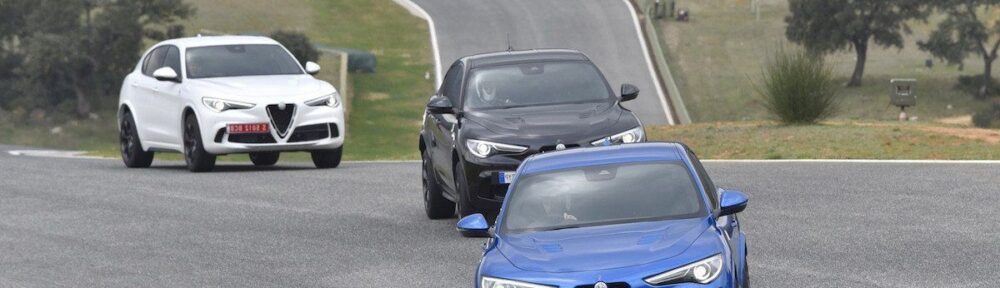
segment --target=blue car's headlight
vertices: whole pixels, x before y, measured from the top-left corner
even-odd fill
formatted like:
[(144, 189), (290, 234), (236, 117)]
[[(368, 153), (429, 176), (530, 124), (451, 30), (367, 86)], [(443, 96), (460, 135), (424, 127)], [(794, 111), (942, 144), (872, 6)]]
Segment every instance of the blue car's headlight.
[(720, 254), (687, 265), (682, 267), (643, 279), (648, 283), (654, 285), (663, 285), (677, 283), (697, 283), (704, 284), (712, 282), (719, 276), (722, 269), (723, 259)]
[(616, 144), (623, 144), (636, 143), (644, 141), (644, 132), (643, 127), (640, 126), (611, 136), (602, 138), (591, 142), (592, 146), (604, 146)]
[(521, 282), (510, 280), (487, 277), (483, 276), (481, 280), (480, 288), (554, 288), (556, 287), (543, 285)]

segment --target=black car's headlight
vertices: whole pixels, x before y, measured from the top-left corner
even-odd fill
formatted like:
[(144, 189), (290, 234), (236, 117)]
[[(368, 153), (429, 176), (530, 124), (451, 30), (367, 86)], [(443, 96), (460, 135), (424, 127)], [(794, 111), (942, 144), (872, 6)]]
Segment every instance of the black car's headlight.
[(504, 279), (494, 278), (483, 276), (481, 280), (480, 287), (483, 288), (554, 288), (556, 287), (516, 281)]
[(229, 110), (236, 110), (253, 108), (255, 105), (251, 103), (248, 103), (230, 100), (218, 99), (219, 98), (204, 97), (202, 99), (205, 106), (210, 109), (216, 112), (221, 112)]
[(663, 273), (645, 278), (644, 281), (653, 285), (662, 285), (678, 283), (693, 283), (706, 284), (711, 282), (718, 278), (723, 267), (723, 257), (719, 254)]
[(338, 92), (334, 92), (334, 93), (310, 100), (305, 102), (306, 105), (315, 107), (320, 106), (327, 106), (333, 108), (339, 107), (341, 102), (340, 98), (341, 98)]
[(636, 143), (644, 141), (644, 132), (643, 127), (640, 126), (612, 136), (601, 138), (590, 143), (594, 146), (605, 146), (617, 144), (623, 144)]
[(526, 151), (529, 148), (522, 146), (504, 144), (486, 141), (469, 139), (470, 140), (466, 140), (466, 146), (471, 155), (481, 158), (485, 158), (497, 153), (504, 152), (518, 153)]

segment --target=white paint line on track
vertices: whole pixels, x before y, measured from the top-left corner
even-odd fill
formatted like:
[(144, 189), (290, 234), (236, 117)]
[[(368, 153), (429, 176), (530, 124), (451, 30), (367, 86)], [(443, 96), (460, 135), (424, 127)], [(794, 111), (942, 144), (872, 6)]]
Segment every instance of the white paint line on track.
[(13, 150), (7, 151), (9, 155), (17, 156), (41, 157), (54, 158), (64, 158), (87, 159), (105, 159), (107, 158), (92, 156), (87, 156), (85, 151), (74, 151), (52, 150)]
[(439, 88), (443, 80), (442, 75), (441, 59), (437, 36), (435, 23), (432, 17), (420, 6), (410, 0), (394, 0), (394, 2), (408, 10), (411, 14), (424, 19), (428, 22), (429, 27), (435, 67), (435, 89)]
[(643, 53), (653, 83), (657, 91), (661, 106), (664, 111), (667, 121), (671, 125), (676, 125), (674, 120), (673, 113), (668, 106), (664, 92), (659, 79), (655, 70), (651, 55), (651, 52), (642, 31), (642, 28), (635, 8), (629, 0), (623, 0), (633, 19), (634, 28), (636, 31)]

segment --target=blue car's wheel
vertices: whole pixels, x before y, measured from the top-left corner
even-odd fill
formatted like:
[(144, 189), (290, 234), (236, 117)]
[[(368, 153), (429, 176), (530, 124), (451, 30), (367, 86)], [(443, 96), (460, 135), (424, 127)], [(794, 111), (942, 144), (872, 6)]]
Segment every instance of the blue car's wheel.
[(422, 154), (422, 173), (423, 195), (426, 213), (428, 218), (433, 219), (441, 219), (453, 217), (455, 210), (455, 204), (443, 197), (441, 188), (433, 174), (433, 167), (428, 152), (424, 151)]

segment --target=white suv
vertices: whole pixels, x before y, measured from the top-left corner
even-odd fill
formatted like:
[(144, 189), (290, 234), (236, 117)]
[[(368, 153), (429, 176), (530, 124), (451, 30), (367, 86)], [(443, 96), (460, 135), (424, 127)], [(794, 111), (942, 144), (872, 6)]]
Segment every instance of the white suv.
[(249, 153), (253, 163), (259, 166), (276, 164), (281, 151), (311, 151), (313, 163), (319, 168), (331, 168), (339, 165), (344, 141), (344, 111), (339, 93), (331, 84), (311, 77), (321, 69), (317, 64), (308, 61), (303, 68), (290, 52), (274, 40), (264, 37), (234, 36), (212, 36), (169, 40), (157, 44), (144, 54), (134, 71), (125, 78), (119, 100), (120, 143), (123, 161), (127, 167), (149, 167), (156, 151), (183, 152), (189, 170), (197, 172), (213, 170), (217, 154)]

